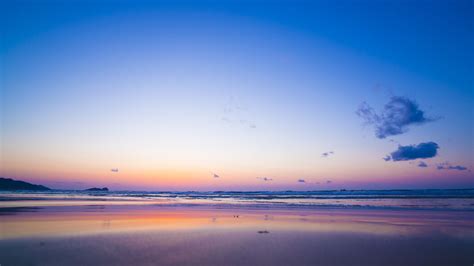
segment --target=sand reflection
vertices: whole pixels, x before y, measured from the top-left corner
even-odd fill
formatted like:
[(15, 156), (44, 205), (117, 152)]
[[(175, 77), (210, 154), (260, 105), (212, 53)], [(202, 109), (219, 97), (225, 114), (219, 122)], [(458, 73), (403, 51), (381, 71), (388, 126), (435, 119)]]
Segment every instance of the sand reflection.
[(265, 210), (238, 208), (219, 209), (195, 207), (132, 206), (106, 206), (87, 206), (49, 207), (37, 208), (33, 211), (29, 209), (16, 208), (14, 212), (7, 212), (8, 208), (3, 209), (0, 219), (0, 239), (11, 239), (44, 236), (67, 236), (101, 234), (109, 234), (140, 231), (148, 232), (175, 231), (198, 231), (202, 232), (223, 231), (240, 231), (251, 232), (266, 231), (270, 233), (287, 231), (300, 232), (359, 233), (381, 235), (409, 235), (426, 234), (437, 232), (454, 236), (474, 236), (473, 212), (408, 211), (364, 210), (303, 210), (299, 209), (291, 210)]

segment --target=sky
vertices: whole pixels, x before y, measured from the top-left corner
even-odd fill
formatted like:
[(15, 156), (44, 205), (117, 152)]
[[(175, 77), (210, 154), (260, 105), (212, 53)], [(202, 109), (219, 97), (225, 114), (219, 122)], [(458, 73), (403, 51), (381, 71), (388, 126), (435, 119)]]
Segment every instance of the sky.
[(1, 1), (0, 94), (0, 176), (24, 180), (61, 189), (79, 189), (95, 186), (106, 186), (115, 190), (291, 190), (433, 188), (474, 188), (474, 105), (473, 66), (474, 58), (473, 5), (472, 1), (216, 1), (10, 1)]

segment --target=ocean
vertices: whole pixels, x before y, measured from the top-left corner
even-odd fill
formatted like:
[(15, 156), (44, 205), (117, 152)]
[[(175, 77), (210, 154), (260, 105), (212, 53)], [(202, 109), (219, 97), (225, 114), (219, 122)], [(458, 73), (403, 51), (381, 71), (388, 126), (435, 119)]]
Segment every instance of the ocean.
[(182, 206), (207, 205), (217, 207), (228, 207), (279, 208), (374, 208), (397, 209), (431, 209), (454, 210), (474, 210), (474, 189), (424, 189), (420, 190), (330, 190), (308, 191), (209, 191), (205, 192), (195, 191), (176, 192), (168, 191), (121, 191), (99, 192), (68, 190), (56, 190), (37, 192), (26, 191), (14, 192), (0, 192), (0, 206), (11, 207), (53, 205), (67, 205), (73, 202), (84, 202), (88, 204), (108, 205), (113, 204), (152, 204), (174, 206)]

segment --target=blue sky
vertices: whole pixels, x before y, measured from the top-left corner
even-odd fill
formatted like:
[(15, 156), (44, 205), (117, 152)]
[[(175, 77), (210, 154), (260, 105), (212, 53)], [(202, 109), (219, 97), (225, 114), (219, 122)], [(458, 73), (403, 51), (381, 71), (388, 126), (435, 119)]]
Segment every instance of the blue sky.
[[(2, 109), (2, 161), (0, 174), (44, 183), (58, 187), (70, 187), (81, 182), (85, 185), (114, 185), (119, 188), (220, 189), (292, 189), (430, 187), (472, 187), (473, 149), (473, 16), (472, 1), (458, 1), (454, 4), (441, 1), (337, 1), (288, 2), (278, 1), (99, 1), (5, 1), (2, 5), (1, 27)], [(356, 112), (364, 101), (380, 114), (393, 97), (403, 97), (417, 103), (430, 122), (408, 125), (403, 133), (383, 139), (376, 138), (373, 125), (365, 125)], [(435, 156), (423, 159), (429, 167), (417, 167), (419, 160), (403, 161), (383, 161), (384, 157), (401, 147), (434, 141), (440, 148)], [(445, 162), (467, 168), (461, 171), (436, 168)], [(326, 158), (320, 154), (330, 151), (335, 152)], [(258, 177), (272, 178), (269, 183)]]

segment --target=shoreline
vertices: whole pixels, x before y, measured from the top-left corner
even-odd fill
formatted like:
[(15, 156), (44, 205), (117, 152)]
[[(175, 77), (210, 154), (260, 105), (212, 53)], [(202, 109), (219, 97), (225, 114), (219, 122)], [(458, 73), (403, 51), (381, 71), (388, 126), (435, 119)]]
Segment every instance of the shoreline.
[(472, 248), (474, 244), (474, 214), (470, 211), (361, 209), (351, 208), (251, 208), (247, 206), (235, 208), (220, 208), (205, 205), (193, 206), (147, 205), (80, 205), (76, 206), (61, 206), (0, 208), (0, 263), (7, 265), (27, 265), (36, 264), (61, 265), (241, 265), (349, 265), (355, 261), (360, 265), (453, 265), (453, 260), (461, 265), (473, 261)]
[(172, 199), (160, 198), (150, 199), (106, 198), (96, 198), (84, 198), (80, 199), (76, 198), (25, 198), (19, 199), (13, 198), (5, 199), (0, 199), (0, 210), (10, 208), (46, 207), (91, 206), (154, 206), (167, 207), (210, 208), (233, 209), (306, 209), (310, 210), (327, 209), (344, 209), (389, 210), (450, 211), (459, 211), (474, 212), (474, 199), (470, 198), (438, 199), (402, 199), (394, 202), (392, 199), (370, 199), (372, 200), (349, 199), (344, 201), (335, 199), (330, 199), (319, 202), (317, 200), (307, 203), (295, 203), (268, 201), (227, 201), (229, 202), (210, 200), (182, 199)]

